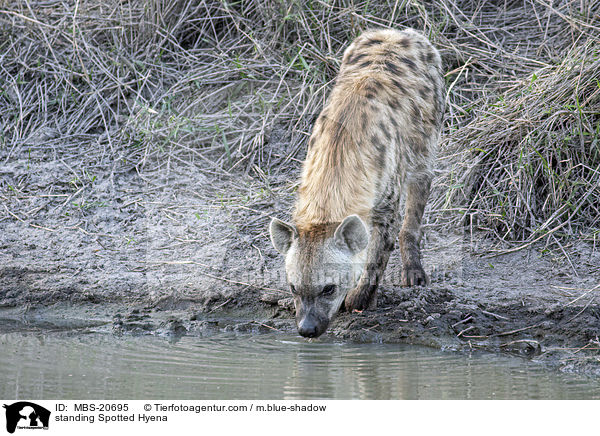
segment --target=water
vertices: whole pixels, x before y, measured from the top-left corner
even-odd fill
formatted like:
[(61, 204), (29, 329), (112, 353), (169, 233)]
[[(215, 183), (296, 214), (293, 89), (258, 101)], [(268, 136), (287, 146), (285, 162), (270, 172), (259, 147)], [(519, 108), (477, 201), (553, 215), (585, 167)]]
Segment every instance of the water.
[(208, 338), (184, 337), (176, 342), (157, 337), (118, 337), (108, 334), (84, 334), (72, 332), (34, 333), (12, 332), (0, 334), (0, 399), (339, 399), (600, 399), (600, 381), (548, 371), (539, 364), (516, 357), (483, 353), (465, 354), (405, 345), (340, 343), (323, 341), (309, 342), (295, 336), (269, 335), (218, 335)]

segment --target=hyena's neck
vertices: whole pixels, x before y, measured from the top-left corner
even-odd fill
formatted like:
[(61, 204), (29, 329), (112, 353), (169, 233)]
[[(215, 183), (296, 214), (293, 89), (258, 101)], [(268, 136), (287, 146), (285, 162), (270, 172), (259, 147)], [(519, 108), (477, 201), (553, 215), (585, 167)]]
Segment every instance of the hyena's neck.
[[(298, 199), (294, 213), (294, 222), (299, 227), (308, 228), (327, 223), (339, 223), (349, 215), (359, 215), (366, 224), (370, 221), (371, 210), (374, 202), (372, 193), (357, 184), (355, 180), (345, 180), (341, 174), (336, 174), (335, 170), (330, 170), (331, 174), (322, 174), (317, 178), (301, 182)], [(326, 172), (324, 168), (318, 168), (317, 171)], [(361, 183), (368, 184), (369, 182), (363, 179)], [(328, 181), (319, 188), (323, 180)], [(328, 182), (333, 178), (334, 182)]]
[(368, 223), (377, 196), (378, 180), (381, 174), (375, 154), (369, 149), (365, 131), (353, 120), (370, 118), (368, 111), (356, 98), (346, 98), (336, 106), (328, 105), (317, 121), (309, 142), (309, 148), (303, 168), (298, 198), (294, 213), (294, 220), (298, 226), (323, 223), (341, 222), (347, 216), (355, 214)]
[(317, 226), (332, 223), (341, 223), (345, 217), (352, 215), (358, 215), (367, 225), (370, 221), (372, 205), (373, 202), (370, 196), (357, 194), (359, 201), (344, 192), (349, 187), (341, 185), (329, 185), (328, 188), (319, 190), (310, 185), (304, 186), (299, 196), (294, 213), (294, 222), (298, 228), (313, 228)]

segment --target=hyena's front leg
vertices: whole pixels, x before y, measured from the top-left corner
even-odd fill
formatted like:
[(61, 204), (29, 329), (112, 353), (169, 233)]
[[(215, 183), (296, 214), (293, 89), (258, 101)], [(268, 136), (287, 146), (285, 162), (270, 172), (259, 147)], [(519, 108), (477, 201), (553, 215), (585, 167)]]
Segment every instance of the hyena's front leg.
[(390, 254), (394, 247), (395, 237), (398, 228), (395, 217), (391, 222), (379, 223), (374, 223), (372, 228), (371, 235), (367, 249), (367, 258), (364, 270), (358, 283), (357, 287), (350, 291), (345, 299), (344, 305), (346, 310), (350, 312), (354, 310), (363, 310), (367, 308), (375, 308), (377, 300), (377, 288), (386, 268)]
[(422, 267), (420, 256), (420, 249), (419, 245), (421, 236), (421, 222), (426, 204), (429, 195), (431, 183), (431, 176), (426, 173), (422, 173), (417, 176), (413, 176), (407, 181), (405, 215), (399, 239), (402, 261), (402, 286), (419, 286), (427, 284), (428, 279)]

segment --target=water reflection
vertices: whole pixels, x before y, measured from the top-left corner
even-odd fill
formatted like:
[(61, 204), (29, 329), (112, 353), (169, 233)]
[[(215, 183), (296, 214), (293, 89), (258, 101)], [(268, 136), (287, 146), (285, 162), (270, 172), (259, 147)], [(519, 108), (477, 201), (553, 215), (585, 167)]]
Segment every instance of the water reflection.
[(600, 398), (600, 384), (597, 380), (545, 371), (541, 365), (517, 358), (480, 353), (469, 355), (402, 345), (337, 343), (324, 341), (308, 342), (300, 338), (277, 335), (235, 336), (220, 335), (209, 338), (184, 337), (176, 342), (154, 337), (117, 337), (110, 335), (86, 335), (64, 332), (47, 333), (0, 333), (0, 398), (75, 399), (322, 399), (473, 399), (494, 398), (535, 399)]

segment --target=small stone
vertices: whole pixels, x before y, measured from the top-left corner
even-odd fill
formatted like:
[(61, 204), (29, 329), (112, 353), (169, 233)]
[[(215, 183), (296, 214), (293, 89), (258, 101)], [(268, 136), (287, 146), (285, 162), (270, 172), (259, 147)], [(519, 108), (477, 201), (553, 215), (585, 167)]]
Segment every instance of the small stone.
[(264, 302), (268, 304), (276, 305), (281, 298), (281, 295), (277, 293), (271, 292), (263, 292), (260, 297), (260, 301)]
[(290, 297), (290, 298), (279, 299), (277, 302), (277, 305), (282, 308), (290, 310), (294, 308), (294, 299)]

